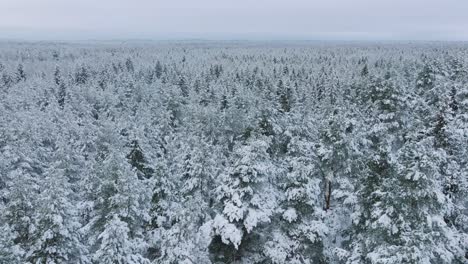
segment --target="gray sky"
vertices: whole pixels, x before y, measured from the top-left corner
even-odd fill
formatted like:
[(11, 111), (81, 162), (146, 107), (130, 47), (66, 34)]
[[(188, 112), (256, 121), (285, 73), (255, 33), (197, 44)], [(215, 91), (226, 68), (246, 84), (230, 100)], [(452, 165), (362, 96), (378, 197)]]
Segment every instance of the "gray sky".
[(328, 39), (363, 40), (468, 40), (468, 0), (308, 0), (127, 0), (0, 0), (0, 38), (59, 39), (86, 39), (139, 38), (171, 39), (178, 38), (235, 39)]

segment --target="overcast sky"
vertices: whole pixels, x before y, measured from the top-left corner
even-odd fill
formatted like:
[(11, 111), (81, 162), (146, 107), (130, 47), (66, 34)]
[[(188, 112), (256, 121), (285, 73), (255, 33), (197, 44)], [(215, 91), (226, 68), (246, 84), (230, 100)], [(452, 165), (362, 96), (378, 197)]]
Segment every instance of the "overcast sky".
[(0, 38), (59, 39), (102, 39), (149, 38), (159, 39), (190, 38), (223, 39), (309, 39), (313, 40), (328, 39), (359, 40), (468, 40), (468, 0), (235, 0), (52, 0), (0, 0)]

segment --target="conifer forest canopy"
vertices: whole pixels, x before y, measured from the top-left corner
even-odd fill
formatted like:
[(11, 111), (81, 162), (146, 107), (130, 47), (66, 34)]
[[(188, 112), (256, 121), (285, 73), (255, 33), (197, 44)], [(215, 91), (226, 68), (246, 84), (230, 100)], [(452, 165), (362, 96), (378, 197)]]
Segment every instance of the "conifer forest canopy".
[(468, 44), (459, 42), (386, 43), (205, 41), (60, 43), (0, 42), (0, 263), (9, 264), (147, 264), (151, 263), (172, 264), (247, 263), (270, 264), (425, 264), (468, 264)]

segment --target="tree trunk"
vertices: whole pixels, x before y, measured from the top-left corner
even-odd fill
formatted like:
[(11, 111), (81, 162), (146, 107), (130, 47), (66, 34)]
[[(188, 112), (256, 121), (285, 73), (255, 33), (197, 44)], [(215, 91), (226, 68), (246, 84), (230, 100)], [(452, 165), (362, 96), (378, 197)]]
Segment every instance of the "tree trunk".
[(325, 209), (327, 212), (330, 208), (331, 192), (332, 192), (331, 181), (330, 179), (326, 179), (325, 182)]

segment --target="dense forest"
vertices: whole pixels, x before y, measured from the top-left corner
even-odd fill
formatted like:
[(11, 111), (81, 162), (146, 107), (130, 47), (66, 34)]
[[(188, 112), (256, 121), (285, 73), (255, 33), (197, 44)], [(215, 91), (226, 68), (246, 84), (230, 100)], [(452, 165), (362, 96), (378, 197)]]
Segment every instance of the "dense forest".
[(142, 263), (183, 264), (234, 263), (429, 264), (468, 263), (468, 45), (464, 43), (365, 43), (193, 42), (120, 43), (36, 43), (0, 42), (0, 263), (56, 264), (61, 263), (132, 264)]

